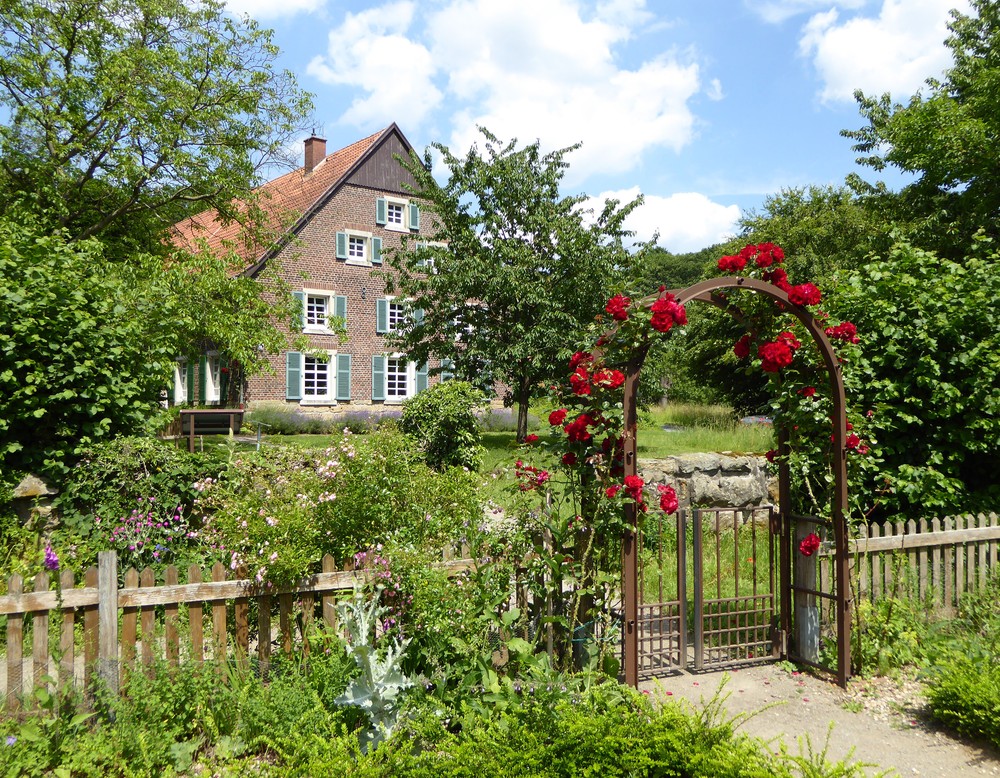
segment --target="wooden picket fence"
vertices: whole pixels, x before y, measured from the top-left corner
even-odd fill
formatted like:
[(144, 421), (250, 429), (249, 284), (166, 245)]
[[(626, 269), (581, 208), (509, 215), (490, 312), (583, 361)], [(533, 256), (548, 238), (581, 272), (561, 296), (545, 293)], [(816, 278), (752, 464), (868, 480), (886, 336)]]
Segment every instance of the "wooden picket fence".
[[(187, 570), (187, 584), (179, 584), (179, 570), (173, 566), (165, 568), (162, 581), (157, 581), (153, 569), (127, 570), (119, 587), (117, 554), (112, 551), (99, 553), (98, 565), (84, 572), (82, 587), (77, 587), (73, 571), (63, 571), (55, 590), (48, 572), (35, 577), (32, 590), (26, 591), (21, 575), (8, 578), (8, 594), (0, 598), (0, 615), (6, 615), (6, 683), (1, 689), (8, 711), (17, 710), (33, 689), (50, 683), (59, 688), (82, 682), (89, 689), (97, 676), (114, 692), (126, 673), (137, 665), (165, 661), (173, 666), (184, 660), (201, 663), (207, 658), (220, 664), (231, 659), (249, 667), (253, 650), (261, 673), (269, 668), (274, 642), (289, 655), (297, 647), (308, 654), (308, 642), (304, 639), (317, 615), (328, 627), (336, 626), (336, 603), (366, 579), (364, 571), (340, 571), (329, 555), (322, 560), (322, 572), (289, 587), (264, 590), (249, 579), (228, 579), (228, 570), (218, 562), (207, 572), (194, 565)], [(445, 560), (440, 564), (453, 576), (474, 566), (470, 559)], [(257, 615), (255, 645), (251, 642), (251, 604)], [(30, 653), (25, 653), (25, 633), (30, 632)], [(82, 655), (76, 648), (82, 632)], [(272, 623), (275, 610), (278, 618), (277, 631)]]
[[(857, 596), (873, 600), (888, 597), (916, 600), (928, 604), (945, 614), (953, 612), (964, 594), (982, 591), (990, 577), (997, 574), (1000, 557), (1000, 520), (995, 513), (877, 525), (861, 526), (856, 538), (849, 541), (852, 558), (852, 579), (855, 583)], [(820, 574), (825, 583), (830, 578), (833, 550), (825, 543), (820, 552)]]

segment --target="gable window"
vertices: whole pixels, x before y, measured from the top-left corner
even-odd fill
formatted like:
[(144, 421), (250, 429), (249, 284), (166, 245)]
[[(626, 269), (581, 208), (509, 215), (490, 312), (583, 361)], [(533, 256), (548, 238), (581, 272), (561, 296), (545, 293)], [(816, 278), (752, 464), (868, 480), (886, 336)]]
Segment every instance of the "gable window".
[(356, 265), (369, 266), (382, 263), (381, 254), (382, 238), (374, 237), (369, 233), (350, 230), (336, 232), (336, 258), (345, 260), (347, 265)]
[(417, 204), (408, 200), (394, 197), (378, 197), (376, 201), (376, 224), (390, 230), (401, 232), (414, 231), (420, 231), (420, 210)]

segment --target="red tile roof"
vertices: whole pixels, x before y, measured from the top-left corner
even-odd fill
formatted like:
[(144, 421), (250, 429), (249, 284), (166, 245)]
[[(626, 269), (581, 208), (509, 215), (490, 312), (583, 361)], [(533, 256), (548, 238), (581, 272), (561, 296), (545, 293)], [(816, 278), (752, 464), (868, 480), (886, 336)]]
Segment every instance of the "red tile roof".
[[(342, 182), (351, 170), (380, 139), (396, 126), (393, 125), (326, 156), (308, 174), (303, 166), (277, 178), (254, 190), (260, 195), (259, 204), (265, 214), (265, 232), (277, 236), (286, 235), (306, 213)], [(211, 251), (221, 253), (231, 248), (248, 266), (263, 259), (273, 245), (246, 240), (243, 227), (235, 218), (224, 224), (216, 209), (209, 209), (184, 220), (172, 226), (172, 242), (180, 248), (193, 249), (203, 240)], [(235, 203), (237, 211), (245, 209), (244, 203)]]

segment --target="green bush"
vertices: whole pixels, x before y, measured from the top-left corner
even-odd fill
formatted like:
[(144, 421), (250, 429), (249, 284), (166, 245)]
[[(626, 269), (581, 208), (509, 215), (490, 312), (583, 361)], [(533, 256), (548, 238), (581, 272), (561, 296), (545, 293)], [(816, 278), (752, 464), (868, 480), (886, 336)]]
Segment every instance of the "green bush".
[(980, 654), (974, 651), (969, 653), (950, 653), (939, 660), (929, 673), (928, 702), (932, 717), (960, 735), (988, 742), (1000, 749), (1000, 669), (993, 655)]
[(466, 381), (445, 381), (437, 384), (409, 399), (404, 403), (401, 430), (417, 441), (428, 465), (438, 470), (454, 466), (477, 470), (482, 462), (483, 450), (476, 412), (487, 404), (486, 396)]
[(340, 567), (358, 552), (388, 541), (417, 548), (440, 548), (459, 539), (465, 524), (477, 520), (480, 513), (475, 475), (456, 468), (439, 474), (420, 462), (409, 438), (386, 428), (361, 438), (346, 433), (337, 445), (320, 452), (270, 446), (263, 452), (249, 452), (233, 460), (223, 483), (210, 478), (199, 482), (198, 510), (206, 525), (205, 541), (228, 565), (243, 566), (259, 582), (289, 582), (316, 571), (324, 554), (332, 554)]

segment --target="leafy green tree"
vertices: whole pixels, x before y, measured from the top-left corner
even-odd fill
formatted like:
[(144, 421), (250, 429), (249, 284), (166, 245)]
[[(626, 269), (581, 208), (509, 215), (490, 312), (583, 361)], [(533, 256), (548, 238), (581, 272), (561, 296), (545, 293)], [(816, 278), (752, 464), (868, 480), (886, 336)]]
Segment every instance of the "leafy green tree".
[(249, 19), (234, 19), (219, 0), (46, 0), (0, 0), (0, 109), (10, 116), (0, 128), (0, 211), (18, 203), (50, 218), (73, 238), (98, 237), (151, 251), (161, 246), (163, 231), (189, 209), (218, 208), (224, 216), (243, 219), (254, 215), (247, 198), (263, 167), (274, 163), (310, 108), (309, 97), (297, 89), (293, 75), (273, 67), (277, 52), (268, 32)]
[(884, 466), (871, 482), (861, 485), (882, 514), (902, 513), (914, 517), (993, 508), (1000, 493), (995, 481), (1000, 464), (1000, 314), (995, 303), (1000, 297), (1000, 256), (991, 240), (981, 238), (961, 262), (942, 258), (904, 242), (845, 278), (828, 301), (830, 310), (855, 323), (862, 340), (861, 355), (845, 374), (852, 379), (848, 387), (852, 404), (872, 410), (870, 425), (879, 444)]
[(486, 141), (482, 153), (475, 145), (462, 160), (442, 144), (433, 144), (449, 173), (443, 186), (432, 176), (430, 148), (422, 161), (416, 157), (404, 162), (416, 181), (415, 195), (424, 201), (433, 221), (431, 245), (394, 253), (389, 259), (388, 288), (411, 298), (413, 308), (422, 312), (399, 338), (410, 358), (425, 363), (432, 354), (452, 361), (455, 373), (491, 390), (497, 383), (506, 387), (505, 403), (518, 405), (518, 438), (522, 441), (527, 431), (528, 402), (543, 391), (545, 384), (566, 374), (566, 361), (587, 325), (601, 312), (610, 296), (625, 286), (634, 258), (623, 246), (625, 217), (640, 203), (639, 198), (623, 206), (611, 200), (599, 214), (587, 214), (580, 208), (583, 196), (563, 196), (558, 190), (568, 164), (564, 157), (578, 146), (543, 154), (537, 142), (518, 149), (516, 139), (504, 144), (486, 129), (480, 129)]
[(1000, 165), (1000, 147), (996, 142), (1000, 128), (1000, 5), (990, 0), (972, 0), (972, 14), (953, 12), (947, 44), (955, 61), (942, 80), (928, 79), (926, 92), (912, 96), (907, 105), (893, 104), (889, 95), (874, 97), (855, 92), (866, 127), (841, 133), (855, 142), (854, 150), (864, 155), (857, 162), (879, 173), (890, 167), (916, 178), (898, 193), (890, 192), (884, 183), (869, 184), (855, 174), (848, 179), (851, 186), (864, 195), (870, 207), (901, 228), (907, 228), (911, 241), (956, 259), (962, 256), (973, 235), (982, 228), (991, 236), (997, 236), (997, 218), (1000, 213), (1000, 180), (995, 173)]
[(656, 290), (660, 285), (664, 285), (669, 289), (685, 288), (703, 278), (705, 269), (711, 259), (718, 256), (712, 246), (693, 253), (674, 254), (660, 247), (653, 247), (646, 251), (637, 264), (631, 288), (641, 294), (649, 294)]
[(72, 241), (23, 214), (0, 217), (0, 444), (0, 468), (59, 474), (74, 454), (90, 444), (115, 435), (140, 429), (155, 407), (178, 349), (179, 335), (174, 329), (163, 326), (155, 298), (135, 297), (129, 281), (120, 274), (121, 265), (107, 260), (97, 240)]

